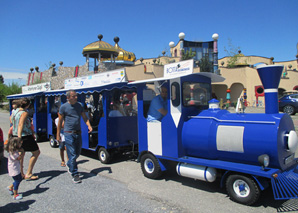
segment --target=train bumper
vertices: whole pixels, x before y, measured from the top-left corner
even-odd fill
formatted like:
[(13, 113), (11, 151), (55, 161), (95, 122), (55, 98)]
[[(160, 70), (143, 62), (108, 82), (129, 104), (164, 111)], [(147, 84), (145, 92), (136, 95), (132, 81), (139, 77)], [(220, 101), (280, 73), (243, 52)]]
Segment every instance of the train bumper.
[(297, 165), (296, 167), (278, 174), (278, 177), (274, 178), (272, 176), (271, 181), (274, 197), (276, 200), (289, 199), (297, 199), (298, 197), (298, 170)]

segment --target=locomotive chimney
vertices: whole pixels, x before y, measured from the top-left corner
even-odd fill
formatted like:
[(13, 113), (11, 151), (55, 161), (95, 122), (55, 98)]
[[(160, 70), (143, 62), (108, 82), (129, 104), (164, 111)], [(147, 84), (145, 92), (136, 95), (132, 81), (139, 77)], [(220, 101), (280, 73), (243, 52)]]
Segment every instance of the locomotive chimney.
[(283, 66), (279, 65), (265, 65), (263, 64), (256, 67), (260, 78), (264, 88), (265, 96), (265, 113), (268, 114), (274, 114), (279, 113), (278, 104), (278, 88), (281, 76), (283, 70)]

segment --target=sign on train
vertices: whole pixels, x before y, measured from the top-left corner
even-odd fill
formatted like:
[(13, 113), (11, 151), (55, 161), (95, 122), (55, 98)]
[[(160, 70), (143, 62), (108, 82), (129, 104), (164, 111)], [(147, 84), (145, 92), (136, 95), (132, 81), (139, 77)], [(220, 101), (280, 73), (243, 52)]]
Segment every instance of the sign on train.
[(51, 82), (45, 82), (47, 83), (43, 83), (27, 86), (23, 86), (22, 89), (22, 94), (26, 94), (36, 92), (48, 91), (51, 90)]
[(97, 86), (101, 86), (107, 84), (122, 82), (126, 82), (125, 74), (125, 70), (124, 68), (122, 69), (117, 69), (112, 71), (100, 73), (88, 76), (85, 76), (68, 79), (65, 80), (65, 89), (77, 89), (85, 87)]
[(166, 64), (164, 67), (164, 78), (178, 77), (181, 76), (187, 75), (193, 73), (193, 65), (194, 61), (192, 58), (191, 60), (181, 61), (176, 63)]

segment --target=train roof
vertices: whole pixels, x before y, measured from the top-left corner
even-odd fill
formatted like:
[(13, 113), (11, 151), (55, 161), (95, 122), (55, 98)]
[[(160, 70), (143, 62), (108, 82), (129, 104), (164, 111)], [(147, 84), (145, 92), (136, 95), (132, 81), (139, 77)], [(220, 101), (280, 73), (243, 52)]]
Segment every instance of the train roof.
[(38, 92), (29, 93), (10, 95), (5, 98), (10, 99), (24, 98), (28, 98), (42, 95), (44, 93), (40, 91)]
[(43, 93), (47, 96), (65, 95), (67, 91), (71, 90), (75, 90), (78, 94), (84, 94), (96, 92), (101, 92), (105, 90), (111, 90), (115, 88), (121, 88), (126, 87), (131, 88), (134, 86), (132, 85), (128, 85), (127, 82), (116, 82), (118, 83), (113, 83), (97, 86), (93, 86), (78, 88), (63, 89), (57, 90), (53, 90), (45, 92)]
[(223, 77), (213, 73), (207, 72), (203, 72), (199, 73), (193, 73), (181, 76), (164, 77), (158, 78), (149, 79), (137, 81), (131, 82), (127, 84), (133, 84), (148, 83), (158, 81), (163, 81), (172, 79), (179, 78), (187, 76), (195, 75), (204, 76), (210, 78), (212, 83), (219, 82), (221, 82), (225, 80)]

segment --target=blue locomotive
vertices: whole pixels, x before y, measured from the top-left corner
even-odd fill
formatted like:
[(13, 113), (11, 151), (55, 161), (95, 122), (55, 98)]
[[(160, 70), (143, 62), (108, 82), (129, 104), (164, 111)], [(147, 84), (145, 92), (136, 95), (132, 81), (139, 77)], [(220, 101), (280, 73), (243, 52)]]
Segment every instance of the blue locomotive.
[[(157, 178), (167, 169), (170, 161), (177, 163), (176, 169), (179, 175), (205, 181), (212, 182), (219, 178), (222, 186), (226, 186), (227, 193), (232, 200), (249, 206), (257, 201), (262, 191), (271, 185), (273, 189), (275, 199), (290, 199), (298, 197), (298, 178), (297, 161), (295, 157), (298, 141), (293, 122), (289, 115), (278, 113), (278, 87), (283, 67), (271, 65), (260, 65), (257, 69), (265, 90), (265, 99), (266, 105), (265, 114), (230, 113), (226, 110), (220, 110), (218, 101), (214, 99), (208, 102), (211, 98), (211, 83), (222, 80), (220, 76), (209, 73), (195, 73), (177, 77), (156, 79), (134, 82), (138, 88), (138, 115), (139, 159), (142, 171), (145, 176), (153, 179)], [(147, 122), (146, 117), (147, 102), (145, 97), (150, 83), (154, 83), (157, 87), (168, 86), (168, 114), (159, 122)]]

